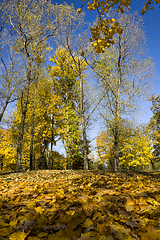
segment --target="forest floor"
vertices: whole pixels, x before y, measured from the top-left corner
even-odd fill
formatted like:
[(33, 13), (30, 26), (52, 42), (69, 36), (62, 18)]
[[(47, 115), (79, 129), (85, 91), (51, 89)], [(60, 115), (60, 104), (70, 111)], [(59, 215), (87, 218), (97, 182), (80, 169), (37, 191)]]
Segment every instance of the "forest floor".
[(12, 173), (5, 175), (0, 175), (0, 240), (4, 239), (15, 240), (77, 240), (75, 239), (86, 240), (92, 239), (99, 240), (160, 240), (160, 175), (155, 173), (150, 174), (134, 173), (113, 173), (93, 171), (65, 171), (41, 170), (22, 173)]

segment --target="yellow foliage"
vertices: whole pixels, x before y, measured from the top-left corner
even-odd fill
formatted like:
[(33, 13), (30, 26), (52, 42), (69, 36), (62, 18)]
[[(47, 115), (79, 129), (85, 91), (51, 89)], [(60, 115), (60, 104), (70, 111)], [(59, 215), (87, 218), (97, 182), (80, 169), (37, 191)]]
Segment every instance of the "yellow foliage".
[(81, 13), (82, 11), (81, 7), (80, 9), (79, 7), (77, 10), (78, 13)]
[(112, 159), (114, 155), (113, 150), (113, 138), (110, 136), (109, 135), (106, 131), (102, 131), (99, 136), (98, 136), (96, 140), (97, 152), (98, 156), (100, 160), (100, 164), (101, 163), (107, 162), (109, 164), (110, 159)]
[[(62, 103), (60, 97), (54, 93), (52, 86), (52, 82), (46, 78), (42, 77), (37, 84), (33, 83), (30, 86), (30, 94), (25, 123), (25, 130), (23, 140), (23, 145), (22, 158), (23, 164), (29, 168), (30, 151), (31, 137), (31, 133), (33, 121), (34, 121), (34, 127), (33, 148), (33, 152), (35, 159), (35, 168), (38, 169), (39, 167), (39, 162), (45, 147), (43, 142), (46, 141), (55, 145), (55, 137), (59, 134), (62, 122)], [(13, 132), (13, 139), (16, 144), (18, 140), (18, 134), (21, 122), (21, 102), (23, 100), (19, 99), (16, 104), (17, 108), (15, 114), (15, 119), (12, 126)], [(34, 120), (33, 117), (33, 112), (34, 114)]]
[(0, 134), (1, 138), (0, 145), (0, 156), (3, 166), (3, 170), (7, 171), (8, 170), (14, 170), (16, 165), (16, 149), (14, 145), (13, 146), (12, 137), (12, 133), (11, 129), (3, 130), (5, 129), (0, 129)]
[[(115, 33), (121, 34), (122, 32), (122, 27), (120, 27), (117, 21), (115, 27), (114, 25), (114, 29), (115, 31), (111, 33), (113, 34), (109, 34), (109, 30), (112, 30), (112, 26), (110, 26), (110, 23), (115, 21), (114, 17), (110, 19), (106, 18), (106, 13), (115, 6), (116, 12), (124, 13), (127, 8), (128, 10), (131, 4), (131, 0), (110, 0), (112, 1), (105, 0), (107, 1), (100, 0), (96, 1), (92, 0), (89, 0), (88, 3), (88, 10), (91, 11), (98, 10), (101, 15), (101, 20), (97, 25), (92, 28), (91, 33), (92, 35), (91, 42), (95, 43), (97, 39), (97, 35), (99, 35), (100, 31), (104, 36), (104, 41), (102, 42), (98, 42), (98, 46), (93, 44), (92, 46), (94, 46), (97, 53), (100, 53), (104, 51), (102, 47), (108, 47), (110, 46), (106, 44), (113, 44), (115, 43), (111, 43), (112, 38)], [(149, 1), (146, 1), (142, 10), (142, 15), (146, 13), (148, 9), (154, 10), (153, 6), (153, 3), (159, 4), (160, 1), (158, 0), (153, 0)]]
[[(125, 133), (121, 134), (120, 133), (119, 142), (119, 151), (120, 155), (119, 160), (119, 164), (126, 168), (128, 167), (137, 166), (142, 166), (150, 164), (150, 160), (153, 158), (152, 147), (152, 143), (148, 136), (143, 133), (142, 133), (139, 128), (138, 130), (134, 130), (134, 134), (131, 134), (126, 136)], [(106, 162), (110, 167), (111, 162), (112, 163), (111, 159), (114, 159), (114, 140), (106, 131), (102, 131), (96, 140), (97, 149), (97, 153), (101, 164), (102, 163)]]
[(17, 231), (19, 232), (16, 232), (10, 235), (9, 238), (11, 240), (25, 240), (27, 235), (29, 234), (25, 234), (24, 231), (20, 232), (22, 231)]
[[(136, 235), (138, 239), (151, 240), (159, 240), (159, 223), (160, 203), (156, 201), (160, 187), (160, 180), (156, 177), (157, 173), (152, 173), (144, 175), (134, 173), (131, 176), (126, 173), (95, 172), (89, 171), (62, 171), (42, 170), (8, 175), (0, 177), (1, 182), (0, 187), (0, 196), (4, 196), (0, 199), (1, 205), (0, 228), (0, 239), (23, 240), (53, 239), (97, 239), (105, 240), (122, 239), (132, 239)], [(30, 203), (35, 202), (37, 207)], [(29, 210), (28, 205), (32, 206)]]
[(120, 145), (120, 152), (122, 153), (122, 157), (119, 158), (120, 162), (120, 165), (129, 166), (136, 166), (140, 165), (140, 166), (144, 165), (148, 165), (150, 163), (150, 159), (154, 158), (153, 157), (151, 143), (151, 142), (146, 135), (145, 137), (142, 133), (140, 134), (138, 134), (138, 130), (133, 137), (131, 137), (122, 140), (123, 137), (121, 137), (121, 141), (123, 141), (123, 143), (124, 144)]

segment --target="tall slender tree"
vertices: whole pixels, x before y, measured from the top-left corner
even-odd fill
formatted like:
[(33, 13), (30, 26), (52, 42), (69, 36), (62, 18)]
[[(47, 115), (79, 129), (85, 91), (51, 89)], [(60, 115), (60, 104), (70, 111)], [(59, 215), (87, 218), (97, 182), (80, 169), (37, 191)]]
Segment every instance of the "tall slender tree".
[[(51, 61), (56, 65), (49, 68), (49, 72), (53, 83), (53, 88), (56, 94), (60, 96), (63, 106), (62, 104), (64, 119), (64, 126), (62, 127), (62, 131), (61, 138), (64, 144), (64, 145), (66, 152), (66, 157), (68, 165), (68, 167), (71, 167), (73, 162), (75, 151), (75, 150), (78, 151), (78, 142), (80, 142), (81, 134), (79, 128), (79, 121), (80, 121), (75, 109), (76, 109), (76, 98), (77, 100), (78, 92), (76, 86), (77, 84), (78, 76), (75, 70), (75, 64), (72, 58), (67, 50), (61, 47), (56, 50), (55, 54), (51, 60)], [(77, 147), (75, 144), (77, 141)], [(73, 148), (77, 148), (77, 150), (75, 149)]]
[(93, 64), (95, 64), (95, 71), (97, 75), (98, 81), (98, 87), (100, 90), (100, 99), (104, 98), (101, 102), (101, 107), (99, 106), (100, 115), (102, 116), (108, 126), (112, 129), (112, 133), (114, 138), (114, 147), (115, 171), (118, 171), (119, 167), (119, 143), (120, 131), (119, 127), (121, 123), (121, 119), (126, 115), (130, 115), (138, 109), (139, 101), (143, 99), (144, 100), (148, 93), (151, 88), (152, 79), (154, 72), (153, 64), (151, 59), (145, 56), (145, 35), (142, 29), (142, 20), (137, 13), (131, 14), (116, 14), (113, 12), (108, 12), (108, 16), (113, 16), (117, 17), (119, 23), (120, 23), (124, 30), (122, 33), (117, 33), (114, 38), (115, 44), (103, 53), (99, 55), (93, 59)]

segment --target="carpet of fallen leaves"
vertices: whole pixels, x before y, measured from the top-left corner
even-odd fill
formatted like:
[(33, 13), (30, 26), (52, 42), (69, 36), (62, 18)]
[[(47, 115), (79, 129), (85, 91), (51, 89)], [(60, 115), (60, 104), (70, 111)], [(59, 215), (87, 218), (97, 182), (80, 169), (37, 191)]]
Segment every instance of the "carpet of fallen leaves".
[(144, 175), (140, 174), (115, 173), (84, 171), (63, 171), (41, 170), (22, 173), (13, 173), (0, 176), (0, 240), (4, 239), (15, 240), (57, 240), (61, 239), (68, 240), (87, 240), (91, 239), (100, 240), (140, 240), (156, 240), (160, 239), (160, 178), (155, 174)]

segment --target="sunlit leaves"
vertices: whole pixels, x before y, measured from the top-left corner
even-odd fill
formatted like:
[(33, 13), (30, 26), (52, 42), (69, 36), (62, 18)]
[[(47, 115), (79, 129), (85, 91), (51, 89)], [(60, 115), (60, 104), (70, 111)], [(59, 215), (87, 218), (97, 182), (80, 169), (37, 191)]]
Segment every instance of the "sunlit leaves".
[(152, 98), (150, 100), (152, 101), (152, 105), (151, 109), (153, 113), (153, 117), (150, 120), (149, 127), (151, 131), (152, 138), (153, 144), (153, 149), (154, 149), (153, 153), (155, 162), (156, 162), (160, 161), (160, 96), (154, 97), (156, 96), (152, 96)]
[(113, 146), (114, 144), (113, 139), (106, 131), (102, 131), (99, 135), (99, 137), (98, 135), (96, 141), (97, 153), (99, 158), (102, 163), (107, 162), (108, 165), (112, 166), (112, 162), (111, 162), (114, 156), (113, 150)]
[(3, 170), (8, 170), (15, 169), (16, 163), (16, 150), (12, 141), (12, 134), (11, 129), (6, 130), (2, 129), (0, 129), (0, 138), (1, 136), (0, 145), (0, 162), (2, 166), (3, 164)]
[[(79, 80), (78, 63), (79, 59), (76, 56), (74, 52), (72, 57), (70, 54), (65, 48), (59, 47), (56, 51), (54, 57), (49, 61), (53, 62), (54, 66), (50, 66), (48, 70), (50, 75), (51, 80), (53, 83), (53, 88), (56, 93), (61, 99), (62, 103), (63, 125), (61, 129), (61, 138), (63, 142), (66, 152), (66, 161), (70, 166), (76, 157), (81, 158), (82, 156), (80, 152), (80, 148), (81, 132), (79, 128), (80, 119), (79, 114), (77, 110), (77, 106), (79, 95)], [(80, 60), (81, 69), (82, 73), (86, 67), (86, 63)]]
[[(144, 15), (149, 9), (154, 10), (153, 5), (154, 3), (159, 4), (160, 2), (159, 0), (152, 0), (144, 2), (144, 6), (142, 10), (142, 15)], [(159, 7), (160, 9), (160, 6)]]
[[(90, 40), (92, 45), (95, 49), (97, 53), (101, 53), (104, 52), (105, 48), (110, 46), (115, 43), (113, 39), (113, 38), (115, 34), (119, 34), (120, 35), (123, 31), (123, 29), (120, 23), (107, 15), (108, 11), (112, 9), (113, 8), (115, 8), (117, 13), (121, 13), (123, 14), (126, 10), (130, 8), (131, 4), (131, 0), (108, 0), (104, 1), (100, 0), (89, 0), (88, 3), (88, 10), (91, 11), (97, 10), (99, 17), (99, 19), (95, 26), (90, 29), (91, 31), (92, 36)], [(150, 9), (154, 10), (153, 5), (153, 3), (159, 4), (160, 0), (153, 0), (149, 1), (149, 0), (145, 2), (144, 1), (144, 6), (142, 10), (142, 15), (146, 13), (148, 9)], [(77, 11), (80, 12), (82, 11), (80, 7)]]
[(152, 149), (152, 143), (148, 136), (147, 136), (140, 128), (134, 131), (133, 130), (133, 135), (125, 139), (125, 137), (121, 136), (120, 141), (121, 139), (122, 143), (120, 147), (120, 151), (122, 155), (122, 157), (120, 157), (120, 165), (128, 166), (144, 166), (150, 164), (150, 160), (153, 158)]
[(16, 232), (10, 235), (9, 238), (11, 240), (25, 240), (27, 235), (27, 234), (24, 233), (24, 230), (23, 232), (19, 231), (17, 232)]
[(0, 195), (1, 203), (0, 214), (0, 237), (16, 240), (23, 239), (32, 240), (43, 239), (88, 239), (88, 237), (98, 239), (132, 239), (136, 236), (138, 240), (143, 239), (147, 236), (149, 240), (153, 233), (152, 240), (157, 240), (159, 232), (159, 216), (160, 202), (158, 200), (160, 188), (159, 174), (147, 174), (141, 175), (120, 173), (116, 174), (98, 172), (74, 171), (33, 171), (27, 173), (13, 174), (1, 176)]
[[(150, 162), (153, 158), (152, 147), (152, 142), (149, 136), (145, 131), (143, 132), (140, 126), (138, 129), (130, 128), (130, 129), (126, 127), (125, 131), (121, 132), (120, 131), (119, 144), (119, 150), (120, 154), (119, 161), (120, 166), (127, 169), (127, 168), (138, 167), (142, 167), (142, 168), (150, 164)], [(113, 163), (114, 151), (113, 147), (114, 143), (114, 140), (109, 133), (109, 130), (108, 132), (104, 131), (102, 131), (96, 140), (98, 157), (100, 161), (105, 162), (106, 162), (109, 168), (112, 167), (113, 169)]]
[[(35, 168), (38, 168), (39, 164), (39, 160), (41, 155), (45, 148), (44, 141), (47, 144), (51, 143), (55, 146), (55, 139), (60, 131), (62, 116), (62, 103), (60, 97), (54, 92), (52, 88), (52, 83), (43, 75), (39, 77), (39, 81), (35, 84), (33, 82), (30, 86), (30, 93), (28, 107), (26, 115), (25, 127), (22, 156), (23, 158), (23, 164), (29, 167), (30, 146), (31, 136), (31, 132), (33, 121), (33, 109), (34, 111), (34, 127), (33, 148), (33, 153), (35, 157)], [(16, 106), (17, 108), (15, 114), (15, 118), (12, 125), (12, 129), (13, 135), (11, 141), (17, 144), (18, 137), (17, 134), (20, 127), (21, 119), (21, 113), (24, 99), (18, 99)], [(59, 159), (57, 163), (55, 161), (55, 169), (60, 165), (62, 159)], [(59, 155), (56, 157), (60, 157)], [(53, 158), (54, 160), (54, 155)]]
[(99, 18), (98, 22), (94, 26), (90, 28), (92, 36), (90, 40), (92, 45), (95, 49), (97, 53), (102, 53), (106, 49), (104, 48), (109, 47), (115, 43), (114, 39), (113, 38), (116, 33), (121, 34), (123, 30), (121, 25), (112, 17), (107, 16), (107, 12), (115, 6), (117, 7), (117, 12), (119, 12), (124, 13), (126, 9), (130, 6), (131, 2), (130, 0), (122, 1), (124, 0), (118, 0), (116, 1), (112, 0), (106, 1), (96, 0), (94, 1), (89, 1), (88, 4), (88, 10), (90, 11), (97, 10), (99, 14)]

